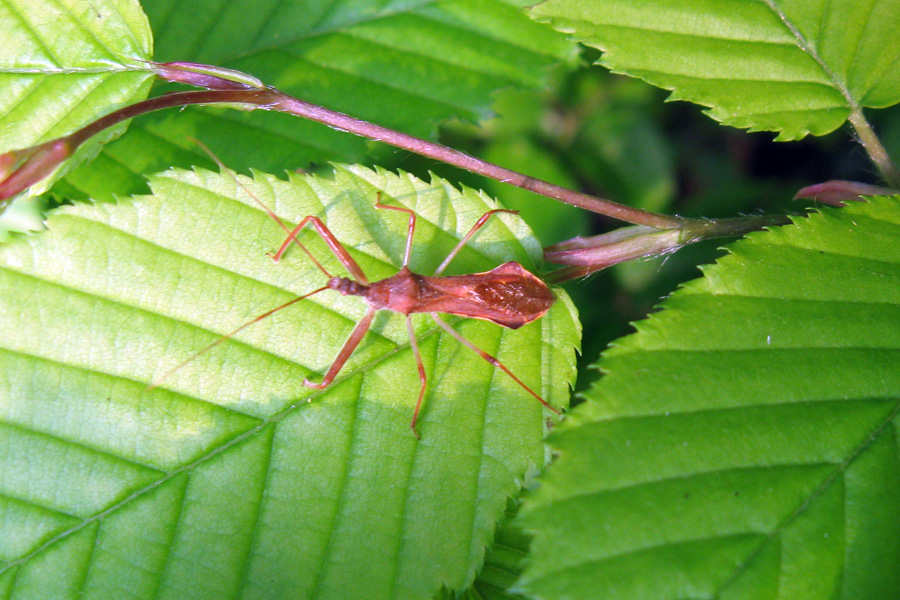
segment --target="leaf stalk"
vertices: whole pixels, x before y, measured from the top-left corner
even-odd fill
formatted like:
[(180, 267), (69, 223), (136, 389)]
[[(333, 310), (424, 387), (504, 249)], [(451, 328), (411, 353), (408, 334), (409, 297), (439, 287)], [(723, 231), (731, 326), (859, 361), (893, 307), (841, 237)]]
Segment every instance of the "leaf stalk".
[(860, 142), (888, 186), (892, 188), (900, 188), (900, 171), (891, 159), (883, 145), (864, 115), (861, 108), (857, 106), (850, 113), (848, 119)]

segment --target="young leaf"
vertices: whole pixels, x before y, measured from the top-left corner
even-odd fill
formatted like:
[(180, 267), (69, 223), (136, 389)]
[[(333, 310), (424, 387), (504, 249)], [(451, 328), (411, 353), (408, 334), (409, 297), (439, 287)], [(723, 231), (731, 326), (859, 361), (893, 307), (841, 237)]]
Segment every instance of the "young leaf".
[[(319, 379), (364, 311), (363, 300), (327, 290), (248, 327), (147, 389), (147, 385), (242, 323), (324, 283), (325, 277), (299, 248), (292, 248), (278, 265), (267, 256), (287, 236), (231, 177), (204, 171), (172, 171), (151, 180), (153, 195), (118, 203), (69, 207), (53, 212), (46, 231), (0, 247), (0, 361), (0, 504), (0, 586), (10, 598), (107, 597), (422, 598), (470, 584), (506, 502), (528, 472), (543, 466), (545, 413), (532, 396), (420, 314), (414, 321), (429, 379), (417, 442), (408, 426), (420, 384), (402, 316), (382, 312), (336, 382), (321, 392), (303, 386), (303, 378)], [(378, 190), (383, 202), (411, 207), (419, 216), (411, 267), (429, 274), (493, 201), (471, 190), (459, 191), (440, 179), (427, 183), (407, 175), (340, 166), (332, 179), (293, 176), (289, 183), (264, 174), (243, 183), (291, 225), (310, 213), (321, 217), (373, 281), (395, 273), (404, 252), (407, 216), (373, 207)], [(456, 330), (500, 360), (554, 405), (566, 405), (578, 325), (569, 300), (559, 291), (559, 300), (545, 317), (513, 332), (483, 321), (455, 319)], [(519, 218), (501, 214), (481, 230), (450, 268), (456, 272), (483, 270), (512, 259), (534, 269), (541, 250)], [(333, 274), (346, 273), (314, 232), (305, 231), (301, 239)]]
[(532, 15), (604, 51), (600, 62), (614, 71), (629, 74), (672, 91), (672, 97), (710, 106), (709, 116), (728, 125), (755, 130), (775, 130), (782, 141), (831, 132), (843, 124), (851, 110), (866, 107), (887, 107), (900, 101), (900, 72), (896, 68), (896, 58), (900, 53), (900, 38), (895, 34), (900, 24), (900, 5), (889, 0), (875, 0), (864, 5), (848, 0), (809, 3), (784, 0), (745, 1), (661, 0), (634, 2), (627, 0), (549, 0), (532, 8)]
[(797, 219), (795, 225), (757, 234), (730, 247), (731, 254), (668, 299), (662, 312), (636, 325), (638, 330), (605, 353), (598, 366), (606, 373), (551, 440), (561, 458), (547, 470), (537, 493), (523, 507), (526, 528), (536, 533), (521, 588), (541, 598), (888, 598), (900, 594), (900, 466), (896, 437), (900, 376), (900, 203), (896, 198), (881, 198)]
[[(150, 59), (152, 40), (149, 25), (136, 1), (99, 0), (95, 2), (34, 0), (24, 4), (8, 0), (0, 0), (0, 87), (0, 152), (27, 147), (64, 135), (125, 104), (143, 99), (149, 89), (151, 76), (141, 61)], [(104, 135), (107, 140), (121, 132), (121, 128), (115, 128)], [(97, 152), (97, 146), (83, 148), (81, 156)], [(46, 190), (49, 180), (41, 186)]]
[[(495, 90), (510, 86), (538, 88), (545, 82), (547, 67), (574, 54), (575, 46), (548, 26), (531, 21), (520, 9), (500, 0), (329, 3), (295, 0), (210, 0), (198, 6), (165, 0), (145, 0), (144, 5), (157, 38), (157, 61), (196, 61), (246, 71), (291, 95), (420, 137), (433, 138), (440, 122), (455, 118), (475, 121), (487, 115)], [(372, 150), (366, 140), (285, 114), (240, 113), (233, 110), (204, 108), (175, 113), (169, 111), (137, 119), (130, 134), (104, 151), (99, 163), (69, 177), (69, 183), (88, 195), (111, 197), (109, 172), (116, 173), (116, 193), (144, 190), (141, 174), (175, 165), (188, 166), (208, 159), (185, 139), (191, 135), (206, 142), (227, 164), (241, 170), (251, 167), (275, 171), (308, 167), (309, 162), (360, 161)]]

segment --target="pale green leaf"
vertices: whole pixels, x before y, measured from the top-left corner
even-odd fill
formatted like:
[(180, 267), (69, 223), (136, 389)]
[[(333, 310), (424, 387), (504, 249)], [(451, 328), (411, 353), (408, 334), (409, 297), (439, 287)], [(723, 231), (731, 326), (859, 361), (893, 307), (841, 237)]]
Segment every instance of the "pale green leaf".
[[(419, 137), (434, 138), (437, 124), (455, 117), (475, 121), (488, 114), (494, 91), (510, 86), (536, 88), (544, 84), (548, 66), (573, 55), (574, 45), (548, 26), (534, 22), (516, 6), (501, 0), (456, 0), (436, 3), (431, 0), (379, 0), (324, 2), (312, 0), (205, 0), (187, 5), (177, 0), (145, 0), (144, 5), (157, 37), (157, 61), (188, 60), (241, 70), (300, 98)], [(179, 113), (166, 112), (137, 119), (130, 134), (105, 150), (95, 166), (72, 175), (67, 182), (84, 194), (108, 199), (113, 183), (117, 193), (143, 190), (142, 174), (176, 165), (185, 166), (208, 160), (188, 139), (194, 136), (209, 145), (229, 166), (241, 170), (250, 167), (276, 172), (308, 167), (309, 163), (331, 160), (359, 161), (368, 157), (372, 146), (360, 138), (288, 115), (256, 112), (248, 114), (226, 109), (192, 108)]]
[(900, 100), (900, 70), (896, 69), (900, 51), (900, 5), (890, 0), (812, 2), (805, 0), (659, 0), (636, 2), (628, 0), (549, 0), (533, 8), (532, 15), (604, 51), (601, 63), (613, 70), (635, 76), (672, 91), (672, 97), (709, 106), (712, 117), (728, 125), (755, 130), (777, 131), (781, 140), (799, 139), (807, 134), (823, 135), (841, 126), (854, 108), (891, 106)]
[[(364, 311), (364, 301), (328, 290), (252, 325), (147, 389), (148, 383), (252, 318), (324, 283), (325, 277), (302, 251), (293, 248), (278, 265), (268, 257), (286, 235), (231, 177), (205, 172), (172, 171), (151, 180), (153, 195), (113, 204), (82, 205), (54, 211), (46, 231), (0, 247), (0, 507), (0, 588), (11, 598), (430, 598), (442, 588), (463, 589), (471, 583), (508, 498), (546, 458), (542, 440), (549, 413), (507, 376), (436, 327), (427, 314), (413, 317), (429, 380), (417, 441), (408, 427), (419, 384), (403, 317), (383, 312), (334, 385), (320, 392), (303, 386), (304, 378), (319, 379)], [(414, 209), (419, 217), (411, 268), (429, 274), (493, 201), (471, 190), (459, 192), (440, 179), (427, 184), (409, 175), (339, 166), (332, 179), (294, 176), (289, 183), (264, 174), (243, 183), (291, 225), (312, 213), (322, 218), (373, 280), (394, 274), (404, 251), (407, 215), (374, 207), (375, 198)], [(454, 319), (456, 330), (500, 360), (551, 403), (566, 405), (579, 326), (569, 300), (562, 292), (548, 315), (513, 332), (484, 321)], [(510, 259), (534, 269), (540, 259), (540, 247), (519, 218), (502, 214), (491, 219), (450, 267), (456, 272), (484, 271)], [(306, 230), (301, 238), (333, 274), (345, 273), (315, 233)]]
[[(123, 105), (142, 99), (149, 90), (151, 77), (143, 61), (151, 59), (152, 41), (149, 25), (137, 1), (98, 0), (90, 2), (79, 0), (0, 0), (0, 100), (0, 152), (27, 147), (71, 132)], [(79, 154), (83, 157), (97, 152), (97, 145), (89, 145)], [(103, 136), (107, 140), (122, 130), (116, 128)]]
[(537, 493), (524, 505), (526, 527), (536, 533), (521, 588), (540, 598), (673, 598), (774, 599), (891, 598), (900, 595), (900, 465), (897, 442), (900, 389), (900, 201), (896, 198), (877, 199), (796, 219), (797, 224), (754, 235), (730, 247), (731, 253), (665, 302), (663, 311), (636, 325), (639, 332), (621, 340), (603, 355), (598, 367), (605, 373), (552, 440), (560, 459), (547, 470)]

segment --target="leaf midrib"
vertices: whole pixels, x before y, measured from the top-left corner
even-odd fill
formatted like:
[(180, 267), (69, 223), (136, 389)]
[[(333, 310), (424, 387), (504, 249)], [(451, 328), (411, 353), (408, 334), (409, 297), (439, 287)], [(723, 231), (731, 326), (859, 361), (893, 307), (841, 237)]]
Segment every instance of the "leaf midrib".
[(774, 0), (763, 0), (764, 2), (787, 29), (797, 42), (797, 46), (804, 52), (813, 59), (837, 91), (842, 95), (851, 111), (860, 110), (860, 106), (847, 87), (837, 76), (824, 59), (815, 51), (810, 43), (782, 10), (781, 11)]
[[(848, 454), (847, 458), (835, 468), (833, 473), (822, 481), (819, 485), (792, 514), (788, 515), (772, 532), (768, 539), (764, 540), (756, 551), (747, 556), (746, 560), (735, 570), (731, 577), (722, 582), (717, 591), (717, 596), (745, 572), (750, 569), (756, 557), (760, 555), (769, 544), (780, 536), (792, 522), (800, 518), (813, 503), (824, 495), (834, 481), (845, 473), (851, 464), (865, 452), (892, 423), (900, 413), (900, 402), (896, 402), (894, 408), (868, 436), (862, 440), (856, 448)], [(846, 503), (845, 493), (841, 494)]]

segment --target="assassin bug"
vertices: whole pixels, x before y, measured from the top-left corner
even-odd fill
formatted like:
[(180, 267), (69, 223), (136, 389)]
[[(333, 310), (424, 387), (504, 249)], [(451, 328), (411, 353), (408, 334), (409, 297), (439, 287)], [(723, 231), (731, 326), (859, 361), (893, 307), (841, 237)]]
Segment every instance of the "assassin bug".
[(543, 316), (555, 302), (555, 296), (546, 284), (512, 260), (490, 271), (466, 275), (446, 276), (440, 275), (465, 245), (493, 214), (516, 212), (504, 209), (491, 210), (483, 214), (430, 277), (412, 272), (408, 267), (417, 217), (411, 209), (382, 204), (379, 193), (375, 208), (399, 211), (408, 214), (408, 230), (404, 256), (400, 271), (391, 277), (370, 283), (360, 267), (322, 221), (316, 216), (307, 216), (292, 230), (273, 258), (278, 261), (293, 241), (299, 244), (297, 236), (307, 224), (311, 224), (351, 275), (351, 278), (333, 276), (316, 261), (317, 266), (330, 278), (326, 285), (313, 293), (331, 288), (345, 295), (362, 296), (368, 305), (367, 312), (355, 327), (321, 382), (303, 381), (307, 387), (322, 389), (330, 385), (365, 335), (377, 310), (389, 310), (406, 315), (407, 328), (420, 379), (420, 389), (410, 426), (417, 438), (416, 424), (427, 386), (427, 377), (410, 317), (414, 313), (429, 313), (436, 323), (461, 343), (504, 372), (525, 390), (550, 410), (557, 411), (532, 390), (496, 358), (474, 345), (439, 317), (438, 312), (487, 320), (514, 330)]
[[(405, 315), (411, 348), (417, 364), (420, 386), (410, 426), (415, 436), (419, 437), (416, 427), (428, 380), (410, 316), (415, 313), (428, 313), (440, 327), (461, 343), (504, 372), (544, 406), (558, 414), (557, 410), (530, 388), (495, 357), (480, 349), (445, 322), (437, 313), (444, 313), (487, 320), (507, 328), (516, 329), (543, 316), (555, 302), (555, 296), (546, 284), (514, 261), (507, 262), (490, 271), (465, 275), (444, 276), (440, 275), (462, 249), (493, 214), (517, 212), (504, 209), (494, 209), (484, 213), (441, 263), (432, 277), (411, 272), (409, 265), (416, 223), (416, 213), (408, 208), (383, 204), (378, 192), (375, 208), (398, 211), (409, 215), (405, 249), (400, 271), (394, 275), (372, 283), (343, 245), (318, 216), (307, 216), (291, 229), (241, 183), (234, 180), (289, 234), (272, 258), (278, 262), (293, 243), (299, 246), (328, 279), (326, 284), (260, 315), (212, 343), (162, 376), (151, 388), (191, 361), (232, 337), (245, 328), (293, 304), (328, 289), (363, 298), (369, 304), (366, 313), (356, 325), (321, 381), (315, 382), (305, 378), (304, 385), (317, 389), (326, 388), (332, 383), (366, 334), (378, 310), (388, 310)], [(297, 238), (306, 225), (311, 225), (352, 277), (337, 277), (331, 274)]]

